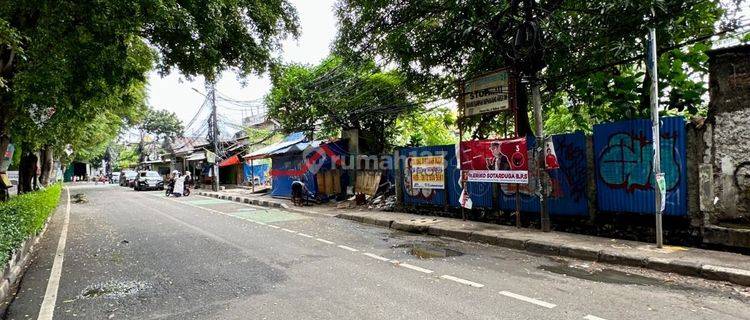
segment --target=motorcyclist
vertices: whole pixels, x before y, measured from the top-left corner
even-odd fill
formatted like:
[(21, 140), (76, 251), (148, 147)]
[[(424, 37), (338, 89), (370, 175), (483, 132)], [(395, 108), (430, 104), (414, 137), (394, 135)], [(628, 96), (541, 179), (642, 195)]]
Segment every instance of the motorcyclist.
[(174, 185), (177, 178), (179, 178), (180, 174), (179, 171), (175, 170), (170, 174), (170, 178), (168, 183), (167, 190), (166, 194), (169, 195), (173, 194), (174, 190)]

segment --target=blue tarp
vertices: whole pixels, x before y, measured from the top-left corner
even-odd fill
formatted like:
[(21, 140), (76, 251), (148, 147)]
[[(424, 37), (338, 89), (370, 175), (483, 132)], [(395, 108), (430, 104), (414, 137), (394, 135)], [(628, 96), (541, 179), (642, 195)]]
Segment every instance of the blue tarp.
[[(314, 194), (318, 194), (316, 173), (325, 171), (335, 167), (330, 156), (323, 148), (324, 146), (334, 155), (339, 156), (343, 156), (347, 154), (347, 144), (341, 141), (331, 143), (323, 144), (319, 141), (311, 142), (299, 142), (288, 145), (272, 153), (272, 161), (271, 165), (272, 173), (272, 188), (271, 195), (275, 197), (291, 198), (291, 183), (301, 177), (297, 174), (288, 174), (287, 171), (304, 171), (303, 175), (307, 189)], [(349, 176), (342, 174), (341, 187), (345, 190)], [(318, 161), (310, 161), (311, 157), (317, 157)]]

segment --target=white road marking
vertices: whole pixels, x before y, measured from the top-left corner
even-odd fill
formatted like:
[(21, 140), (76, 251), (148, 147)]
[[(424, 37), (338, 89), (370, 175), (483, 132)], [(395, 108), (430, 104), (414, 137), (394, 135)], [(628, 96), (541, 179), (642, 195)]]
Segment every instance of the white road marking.
[(273, 225), (268, 224), (268, 226), (269, 226), (276, 229), (280, 229), (281, 227)]
[(402, 267), (416, 271), (424, 273), (429, 274), (433, 273), (434, 271), (420, 267), (406, 263), (402, 263), (396, 260), (392, 260), (389, 262), (391, 262), (396, 266)]
[(499, 293), (505, 296), (530, 303), (547, 308), (552, 308), (556, 307), (556, 305), (551, 303), (532, 298), (517, 294), (507, 291), (501, 291)]
[(390, 259), (374, 254), (365, 252), (366, 253), (361, 253), (364, 255), (381, 261), (390, 262)]
[(312, 237), (314, 236), (303, 233), (300, 232), (296, 234), (298, 234), (298, 235), (309, 238), (314, 238)]
[(255, 222), (257, 224), (265, 226), (267, 226), (267, 224), (263, 222), (257, 221), (252, 221)]
[(328, 244), (334, 244), (334, 242), (320, 238), (316, 238), (317, 241), (322, 242)]
[(62, 269), (70, 217), (70, 190), (66, 187), (67, 198), (66, 209), (60, 236), (48, 282), (45, 294), (37, 320), (49, 320), (53, 319), (54, 312)]
[(443, 275), (439, 277), (443, 279), (449, 280), (463, 284), (478, 288), (480, 288), (484, 287), (484, 285), (479, 283), (474, 282), (460, 278), (449, 275)]
[(584, 319), (589, 320), (605, 320), (607, 319), (602, 318), (592, 315), (586, 315), (584, 318)]
[(285, 228), (281, 228), (281, 230), (291, 233), (297, 233), (296, 231), (289, 229)]
[(360, 250), (357, 250), (357, 249), (342, 245), (338, 245), (337, 247), (339, 247), (339, 248), (353, 252), (357, 252)]

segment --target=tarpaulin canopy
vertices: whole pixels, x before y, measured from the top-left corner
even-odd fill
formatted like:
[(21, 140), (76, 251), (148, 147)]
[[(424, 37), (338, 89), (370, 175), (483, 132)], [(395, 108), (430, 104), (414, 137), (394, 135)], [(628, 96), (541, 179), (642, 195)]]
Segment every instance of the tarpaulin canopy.
[(310, 149), (319, 147), (322, 143), (322, 141), (313, 141), (311, 142), (299, 142), (283, 148), (277, 150), (269, 153), (270, 156), (289, 154), (298, 153), (302, 152), (307, 149), (310, 148)]
[(240, 164), (241, 162), (238, 156), (236, 155), (234, 155), (224, 160), (219, 163), (219, 167), (223, 167)]
[(280, 149), (285, 148), (303, 141), (305, 140), (305, 135), (301, 132), (295, 132), (284, 138), (284, 140), (278, 143), (259, 149), (248, 154), (243, 157), (246, 159), (254, 159), (267, 158), (274, 152)]

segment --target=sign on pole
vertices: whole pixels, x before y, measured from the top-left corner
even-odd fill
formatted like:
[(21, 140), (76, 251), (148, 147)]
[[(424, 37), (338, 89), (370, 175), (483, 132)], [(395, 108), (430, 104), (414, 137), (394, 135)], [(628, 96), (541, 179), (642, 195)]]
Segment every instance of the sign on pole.
[(205, 150), (205, 155), (207, 164), (208, 163), (216, 163), (216, 154), (208, 150)]
[(511, 76), (508, 69), (504, 69), (473, 78), (464, 82), (462, 89), (462, 117), (506, 111), (511, 109), (513, 96)]
[(486, 140), (461, 141), (461, 169), (465, 180), (471, 182), (486, 182), (499, 183), (522, 184), (528, 183), (529, 179), (528, 174), (528, 156), (526, 142), (525, 138)]
[(409, 157), (407, 160), (407, 165), (411, 176), (412, 188), (417, 189), (445, 189), (444, 160), (443, 156), (426, 156), (422, 157)]

